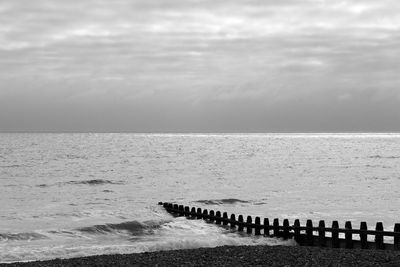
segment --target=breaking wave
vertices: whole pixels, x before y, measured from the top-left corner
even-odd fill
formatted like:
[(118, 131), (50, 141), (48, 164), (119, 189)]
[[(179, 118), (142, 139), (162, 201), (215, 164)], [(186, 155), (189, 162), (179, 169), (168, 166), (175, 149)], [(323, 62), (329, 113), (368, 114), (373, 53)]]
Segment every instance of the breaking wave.
[(93, 234), (104, 234), (120, 232), (127, 232), (132, 235), (136, 236), (146, 234), (151, 234), (151, 231), (155, 229), (160, 228), (162, 224), (166, 223), (168, 221), (147, 221), (143, 222), (133, 221), (124, 222), (115, 224), (106, 224), (96, 225), (85, 227), (79, 228), (76, 230), (83, 232)]
[(242, 200), (233, 198), (229, 198), (227, 199), (206, 200), (200, 200), (196, 201), (196, 202), (208, 205), (220, 205), (227, 204), (244, 203), (249, 203), (249, 201)]
[(31, 240), (46, 239), (48, 238), (44, 235), (37, 233), (33, 232), (30, 232), (26, 233), (0, 233), (0, 241), (7, 241), (26, 240), (26, 241)]
[[(120, 223), (95, 225), (80, 228), (72, 230), (59, 230), (46, 232), (49, 236), (50, 244), (41, 243), (33, 251), (31, 246), (19, 246), (15, 247), (11, 250), (0, 251), (0, 260), (3, 262), (9, 262), (53, 259), (57, 257), (62, 258), (78, 257), (102, 254), (129, 253), (136, 253), (165, 250), (190, 249), (205, 247), (249, 245), (281, 245), (292, 246), (297, 244), (292, 240), (284, 240), (259, 236), (250, 235), (233, 231), (229, 228), (223, 227), (208, 223), (202, 220), (188, 220), (184, 217), (179, 217), (161, 221), (147, 221), (143, 222), (135, 221), (129, 221)], [(0, 238), (5, 239), (7, 235), (7, 240), (12, 238), (20, 240), (27, 240), (35, 238), (45, 238), (47, 237), (36, 233), (20, 233), (22, 234), (2, 234)], [(73, 239), (73, 242), (64, 242), (55, 246), (50, 241), (64, 238)], [(89, 239), (95, 241), (89, 244), (84, 241)]]

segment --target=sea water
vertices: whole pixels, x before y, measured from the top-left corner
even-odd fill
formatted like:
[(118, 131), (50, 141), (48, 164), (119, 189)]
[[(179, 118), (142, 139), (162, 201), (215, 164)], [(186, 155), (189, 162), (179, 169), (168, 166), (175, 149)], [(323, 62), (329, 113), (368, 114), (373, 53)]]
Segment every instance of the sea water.
[(307, 219), (325, 220), (328, 225), (335, 219), (343, 226), (345, 221), (351, 221), (356, 228), (362, 220), (372, 227), (381, 220), (387, 230), (392, 230), (394, 223), (399, 222), (400, 192), (400, 134), (116, 134), (78, 133), (43, 134), (16, 134), (0, 134), (0, 262), (38, 260), (115, 253), (125, 253), (231, 245), (293, 245), (293, 241), (285, 241), (271, 238), (248, 236), (203, 221), (173, 217), (156, 204), (162, 201), (247, 215), (294, 220), (299, 218), (303, 225)]

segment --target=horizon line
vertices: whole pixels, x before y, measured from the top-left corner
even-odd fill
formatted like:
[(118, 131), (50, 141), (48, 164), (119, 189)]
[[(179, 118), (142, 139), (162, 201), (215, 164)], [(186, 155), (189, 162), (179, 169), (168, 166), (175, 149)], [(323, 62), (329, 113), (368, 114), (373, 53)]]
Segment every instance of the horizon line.
[(201, 134), (233, 134), (231, 135), (240, 134), (400, 134), (400, 131), (319, 131), (314, 132), (312, 131), (282, 131), (260, 132), (218, 132), (220, 131), (212, 132), (180, 132), (164, 131), (166, 132), (158, 131), (150, 132), (142, 131), (144, 132), (134, 131), (1, 131), (0, 129), (0, 134), (15, 134), (13, 133), (19, 134), (26, 133), (39, 134), (43, 133), (44, 134), (58, 134), (69, 133), (74, 134), (72, 133), (83, 134), (81, 133), (94, 134), (162, 134), (194, 134), (192, 135)]

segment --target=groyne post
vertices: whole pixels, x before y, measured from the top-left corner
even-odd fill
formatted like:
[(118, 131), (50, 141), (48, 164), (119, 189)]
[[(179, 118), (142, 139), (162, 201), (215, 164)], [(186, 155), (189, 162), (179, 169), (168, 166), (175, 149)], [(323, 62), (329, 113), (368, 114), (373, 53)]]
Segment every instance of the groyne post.
[(351, 249), (353, 248), (352, 231), (352, 225), (350, 221), (346, 221), (345, 226), (346, 231), (345, 234), (345, 246), (347, 249)]
[(215, 219), (214, 210), (210, 210), (209, 215), (209, 220), (210, 222), (214, 222)]
[(396, 223), (394, 227), (395, 236), (394, 237), (394, 250), (400, 250), (400, 224), (398, 223)]
[(298, 219), (296, 219), (294, 223), (294, 237), (296, 242), (301, 243), (300, 227), (300, 220)]
[(183, 205), (179, 205), (178, 207), (179, 211), (179, 216), (184, 216), (184, 206)]
[(252, 233), (252, 217), (250, 216), (247, 217), (246, 225), (247, 229), (247, 233), (250, 234)]
[(208, 220), (209, 219), (208, 210), (206, 209), (204, 209), (202, 215), (203, 220)]
[(367, 230), (368, 232), (367, 223), (365, 222), (361, 222), (360, 225), (360, 236), (361, 248), (364, 249), (368, 249)]
[[(339, 221), (332, 221), (332, 228), (326, 228), (324, 219), (319, 221), (318, 227), (314, 227), (312, 220), (307, 220), (306, 225), (302, 227), (299, 219), (296, 219), (293, 226), (289, 226), (289, 219), (284, 219), (282, 225), (279, 225), (279, 219), (275, 218), (271, 226), (268, 218), (264, 218), (262, 225), (260, 217), (255, 217), (254, 224), (252, 217), (248, 215), (245, 223), (243, 215), (239, 215), (238, 220), (236, 220), (235, 214), (231, 214), (230, 219), (228, 219), (229, 214), (226, 212), (217, 211), (204, 209), (192, 207), (159, 201), (157, 205), (161, 205), (174, 216), (184, 216), (189, 219), (203, 219), (208, 222), (226, 226), (230, 224), (231, 229), (238, 226), (238, 231), (243, 232), (245, 227), (248, 234), (252, 234), (254, 228), (254, 235), (260, 236), (262, 228), (264, 236), (269, 236), (272, 229), (274, 237), (282, 237), (286, 239), (293, 237), (301, 245), (326, 247), (328, 245), (337, 248), (341, 247), (349, 249), (356, 248), (366, 249), (373, 248), (382, 250), (387, 249), (400, 250), (400, 223), (395, 223), (393, 231), (385, 231), (382, 222), (376, 223), (375, 230), (368, 230), (367, 222), (361, 222), (359, 230), (353, 229), (350, 221), (345, 221), (345, 228), (339, 228)], [(385, 237), (393, 237), (393, 243), (389, 242), (385, 244)], [(368, 241), (368, 235), (374, 235), (374, 242)], [(359, 236), (359, 240), (352, 239), (354, 234)], [(330, 232), (332, 236), (326, 236), (326, 232)], [(318, 236), (314, 236), (316, 231), (318, 231)], [(340, 233), (344, 233), (344, 239)]]
[(185, 206), (184, 209), (184, 216), (187, 217), (191, 217), (190, 214), (190, 208), (187, 206)]
[(230, 224), (231, 228), (235, 228), (236, 225), (236, 221), (235, 214), (231, 214), (230, 220)]
[(383, 227), (383, 223), (381, 222), (377, 222), (376, 227), (375, 241), (376, 245), (376, 249), (380, 250), (384, 249), (383, 236), (381, 232), (383, 232), (384, 228)]
[(270, 225), (269, 220), (268, 218), (264, 218), (264, 222), (263, 226), (264, 236), (268, 236), (266, 237), (270, 236)]
[(280, 236), (279, 229), (279, 219), (277, 218), (275, 218), (273, 222), (273, 233), (274, 237), (278, 237)]
[(288, 219), (284, 219), (283, 224), (283, 237), (284, 239), (288, 239), (289, 237), (289, 221)]
[(199, 208), (197, 210), (196, 217), (197, 215), (197, 219), (202, 219), (202, 210), (203, 209)]
[(313, 225), (312, 220), (308, 219), (310, 220), (307, 220), (306, 225), (306, 241), (308, 246), (313, 246), (314, 242), (313, 231)]
[(319, 227), (318, 231), (319, 237), (318, 236), (319, 240), (319, 246), (324, 247), (326, 246), (325, 226), (325, 222), (324, 220), (320, 220), (319, 222), (319, 226), (317, 227)]
[(333, 221), (332, 224), (332, 247), (334, 248), (338, 248), (340, 247), (339, 238), (339, 233), (338, 231), (339, 225), (338, 221)]
[(241, 232), (243, 231), (243, 221), (244, 223), (243, 217), (244, 216), (240, 215), (238, 217), (238, 231)]
[(228, 225), (228, 216), (227, 212), (224, 212), (223, 215), (223, 220), (222, 218), (223, 225)]
[(197, 219), (197, 214), (195, 206), (194, 208), (193, 206), (190, 210), (190, 218), (195, 219)]
[(220, 225), (221, 223), (221, 213), (222, 212), (218, 211), (216, 213), (216, 224)]
[(256, 217), (255, 220), (255, 235), (260, 235), (261, 233), (261, 224), (260, 217)]

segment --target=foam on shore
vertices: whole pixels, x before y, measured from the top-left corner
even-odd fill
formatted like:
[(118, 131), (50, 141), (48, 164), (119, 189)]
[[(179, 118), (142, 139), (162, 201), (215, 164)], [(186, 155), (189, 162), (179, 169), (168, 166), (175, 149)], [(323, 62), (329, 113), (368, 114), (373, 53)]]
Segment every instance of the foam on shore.
[[(151, 252), (155, 251), (170, 250), (192, 249), (208, 247), (229, 246), (245, 246), (267, 245), (271, 246), (280, 245), (292, 246), (296, 245), (295, 241), (250, 235), (232, 230), (228, 227), (219, 227), (201, 220), (189, 220), (184, 217), (169, 218), (169, 220), (140, 221), (131, 221), (116, 223), (94, 225), (72, 229), (63, 229), (29, 234), (30, 242), (24, 244), (18, 240), (0, 243), (0, 256), (1, 262), (10, 262), (40, 260), (48, 260), (56, 258), (67, 258), (89, 256), (94, 255)], [(19, 234), (7, 234), (6, 238), (17, 236)], [(30, 238), (38, 235), (40, 238)]]

